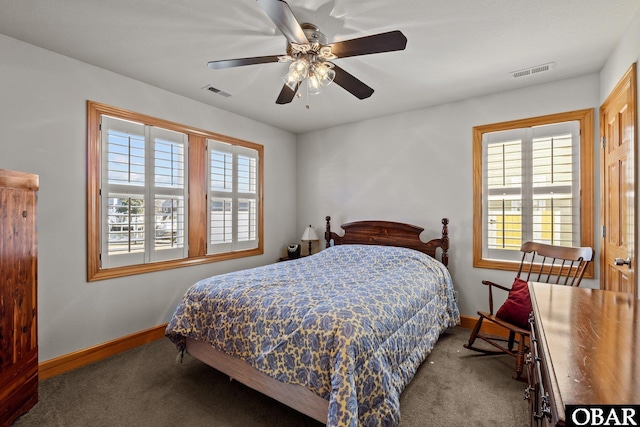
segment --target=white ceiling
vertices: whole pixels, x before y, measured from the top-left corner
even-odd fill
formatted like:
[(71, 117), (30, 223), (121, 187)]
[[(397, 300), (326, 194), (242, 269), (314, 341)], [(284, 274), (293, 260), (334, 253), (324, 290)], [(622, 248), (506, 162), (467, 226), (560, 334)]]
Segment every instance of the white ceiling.
[[(640, 6), (637, 0), (288, 0), (289, 5), (300, 22), (309, 22), (318, 26), (333, 42), (400, 29), (408, 39), (407, 50), (334, 60), (336, 64), (376, 90), (369, 99), (359, 100), (335, 84), (309, 99), (302, 97), (287, 105), (275, 105), (288, 64), (272, 63), (220, 70), (207, 69), (207, 61), (284, 54), (286, 40), (254, 0), (0, 0), (0, 33), (232, 112), (297, 133), (550, 81), (558, 80), (599, 71)], [(555, 63), (552, 71), (515, 79), (511, 78), (510, 72), (551, 62)], [(233, 95), (230, 99), (202, 89), (209, 84)]]

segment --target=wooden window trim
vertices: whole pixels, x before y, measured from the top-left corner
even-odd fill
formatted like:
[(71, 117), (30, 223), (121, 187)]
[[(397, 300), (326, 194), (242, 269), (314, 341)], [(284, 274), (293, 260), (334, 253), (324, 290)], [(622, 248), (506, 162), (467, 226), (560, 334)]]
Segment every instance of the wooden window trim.
[[(515, 129), (569, 121), (578, 121), (580, 125), (581, 136), (580, 155), (580, 177), (581, 201), (580, 205), (581, 227), (581, 245), (594, 248), (594, 139), (594, 109), (583, 109), (574, 111), (473, 127), (473, 192), (474, 196), (473, 207), (473, 266), (477, 268), (485, 268), (501, 270), (518, 271), (519, 262), (482, 258), (483, 232), (482, 216), (483, 200), (482, 165), (482, 137), (484, 133)], [(594, 278), (594, 263), (590, 263), (585, 273), (584, 278)]]
[[(263, 194), (264, 178), (264, 149), (262, 145), (199, 129), (87, 100), (87, 281), (94, 281), (221, 261), (264, 254), (264, 198)], [(189, 182), (188, 219), (189, 252), (186, 258), (104, 269), (100, 265), (101, 207), (100, 189), (101, 149), (99, 124), (102, 114), (189, 134), (189, 159), (188, 176)], [(210, 255), (206, 254), (207, 195), (206, 138), (254, 149), (259, 152), (258, 189), (258, 247), (253, 249)]]

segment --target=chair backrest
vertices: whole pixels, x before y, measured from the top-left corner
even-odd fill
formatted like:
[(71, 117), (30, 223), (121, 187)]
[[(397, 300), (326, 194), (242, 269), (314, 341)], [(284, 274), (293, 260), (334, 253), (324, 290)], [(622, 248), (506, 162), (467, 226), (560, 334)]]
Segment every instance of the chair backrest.
[(517, 277), (527, 281), (543, 282), (579, 287), (587, 266), (592, 259), (593, 255), (593, 250), (589, 247), (566, 247), (550, 245), (533, 242), (525, 242), (521, 248), (523, 254)]

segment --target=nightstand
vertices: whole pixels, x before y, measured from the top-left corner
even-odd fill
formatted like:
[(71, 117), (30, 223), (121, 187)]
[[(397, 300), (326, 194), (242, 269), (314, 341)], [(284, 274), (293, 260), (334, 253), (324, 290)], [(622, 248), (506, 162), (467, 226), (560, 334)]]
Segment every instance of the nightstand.
[(289, 258), (288, 256), (280, 257), (278, 260), (278, 262), (289, 261), (301, 258), (308, 256), (309, 255), (302, 255), (298, 258)]

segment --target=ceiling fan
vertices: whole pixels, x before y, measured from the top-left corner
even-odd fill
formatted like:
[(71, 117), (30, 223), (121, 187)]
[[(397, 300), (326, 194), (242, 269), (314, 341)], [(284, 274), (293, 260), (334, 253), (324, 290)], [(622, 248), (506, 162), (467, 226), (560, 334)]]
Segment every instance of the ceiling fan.
[(212, 61), (208, 63), (208, 68), (219, 69), (274, 62), (290, 62), (288, 74), (284, 77), (285, 83), (276, 101), (277, 104), (286, 104), (292, 101), (303, 81), (307, 80), (307, 94), (316, 94), (332, 82), (334, 82), (358, 98), (363, 99), (370, 97), (375, 90), (330, 61), (340, 58), (401, 50), (405, 49), (407, 41), (406, 37), (399, 30), (328, 44), (326, 36), (315, 25), (307, 23), (299, 24), (285, 0), (257, 0), (258, 4), (271, 19), (287, 40), (286, 55), (277, 55)]

